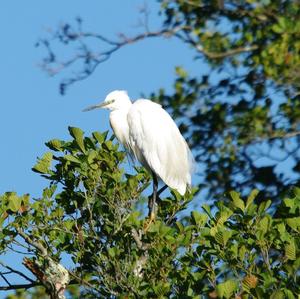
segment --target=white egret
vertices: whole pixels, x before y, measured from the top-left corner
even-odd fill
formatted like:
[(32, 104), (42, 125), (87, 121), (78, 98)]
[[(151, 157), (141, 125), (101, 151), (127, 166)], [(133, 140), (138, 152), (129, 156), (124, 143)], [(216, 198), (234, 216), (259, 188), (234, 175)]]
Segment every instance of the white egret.
[[(191, 177), (193, 158), (189, 148), (186, 142), (175, 123), (168, 113), (158, 104), (146, 99), (140, 99), (132, 103), (126, 91), (121, 90), (117, 90), (108, 94), (102, 103), (84, 109), (84, 111), (89, 111), (98, 108), (106, 108), (111, 110), (109, 118), (111, 126), (117, 139), (122, 143), (131, 156), (135, 157), (153, 176), (153, 194), (149, 199), (149, 212), (150, 222), (155, 218), (154, 209), (157, 197), (167, 186), (178, 191), (182, 196), (191, 185)], [(161, 179), (166, 185), (158, 191), (158, 179)]]

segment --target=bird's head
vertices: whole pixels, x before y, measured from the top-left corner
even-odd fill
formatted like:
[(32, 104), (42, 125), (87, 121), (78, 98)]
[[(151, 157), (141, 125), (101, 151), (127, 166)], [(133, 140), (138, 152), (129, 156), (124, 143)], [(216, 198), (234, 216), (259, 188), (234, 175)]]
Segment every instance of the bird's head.
[(88, 107), (82, 111), (88, 111), (99, 108), (103, 108), (108, 109), (114, 111), (112, 110), (128, 109), (129, 106), (130, 108), (131, 103), (130, 99), (127, 93), (127, 91), (121, 90), (117, 90), (110, 92), (102, 103)]

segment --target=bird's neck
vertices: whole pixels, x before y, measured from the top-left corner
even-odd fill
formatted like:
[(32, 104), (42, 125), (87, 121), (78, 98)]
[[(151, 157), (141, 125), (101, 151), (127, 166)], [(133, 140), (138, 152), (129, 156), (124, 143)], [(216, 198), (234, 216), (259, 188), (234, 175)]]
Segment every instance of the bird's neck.
[(126, 109), (117, 109), (112, 111), (109, 118), (110, 120), (110, 124), (118, 140), (126, 147), (127, 140), (129, 139), (129, 129), (127, 120), (127, 116), (129, 109), (130, 108)]

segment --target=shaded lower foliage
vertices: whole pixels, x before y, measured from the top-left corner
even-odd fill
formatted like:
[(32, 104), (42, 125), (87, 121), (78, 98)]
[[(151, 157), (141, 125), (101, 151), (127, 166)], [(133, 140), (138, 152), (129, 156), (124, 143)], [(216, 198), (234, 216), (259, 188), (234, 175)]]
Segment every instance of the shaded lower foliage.
[[(253, 188), (258, 188), (261, 192), (260, 196), (262, 200), (266, 197), (276, 200), (291, 187), (299, 184), (299, 171), (300, 155), (299, 146), (300, 134), (298, 130), (299, 114), (299, 101), (291, 101), (278, 105), (277, 101), (266, 93), (254, 100), (248, 92), (249, 87), (239, 77), (234, 84), (230, 78), (217, 80), (215, 84), (208, 81), (210, 77), (206, 76), (198, 77), (190, 77), (179, 67), (173, 93), (166, 93), (163, 89), (149, 96), (160, 103), (176, 117), (180, 125), (180, 129), (185, 135), (193, 151), (199, 165), (200, 187), (213, 197), (232, 189), (241, 192), (245, 195)], [(239, 101), (235, 98), (241, 93), (245, 94)], [(274, 93), (274, 98), (278, 97)]]

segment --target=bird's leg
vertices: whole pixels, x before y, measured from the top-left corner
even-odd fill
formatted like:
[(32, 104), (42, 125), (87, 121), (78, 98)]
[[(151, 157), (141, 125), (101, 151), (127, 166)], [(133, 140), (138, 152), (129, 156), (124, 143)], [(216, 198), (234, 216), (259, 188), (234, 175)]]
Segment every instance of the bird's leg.
[[(160, 198), (159, 197), (162, 192), (167, 188), (169, 187), (166, 185), (165, 184), (162, 188), (157, 191), (157, 194), (155, 199), (158, 204), (160, 202)], [(148, 208), (150, 209), (152, 206), (152, 202), (154, 194), (152, 193), (148, 198), (149, 202), (148, 203)], [(150, 216), (150, 213), (149, 214)]]
[(153, 171), (152, 173), (153, 177), (153, 194), (149, 197), (148, 206), (149, 211), (148, 214), (149, 219), (148, 219), (146, 224), (145, 226), (145, 230), (146, 232), (149, 228), (151, 224), (155, 219), (156, 213), (156, 206), (155, 208), (157, 196), (158, 192), (157, 193), (158, 187), (158, 180), (156, 175)]
[(155, 216), (155, 208), (157, 196), (158, 184), (158, 180), (156, 175), (153, 171), (152, 176), (153, 174), (153, 192), (152, 196), (149, 201), (149, 212), (148, 217), (149, 215), (150, 219), (154, 220)]

